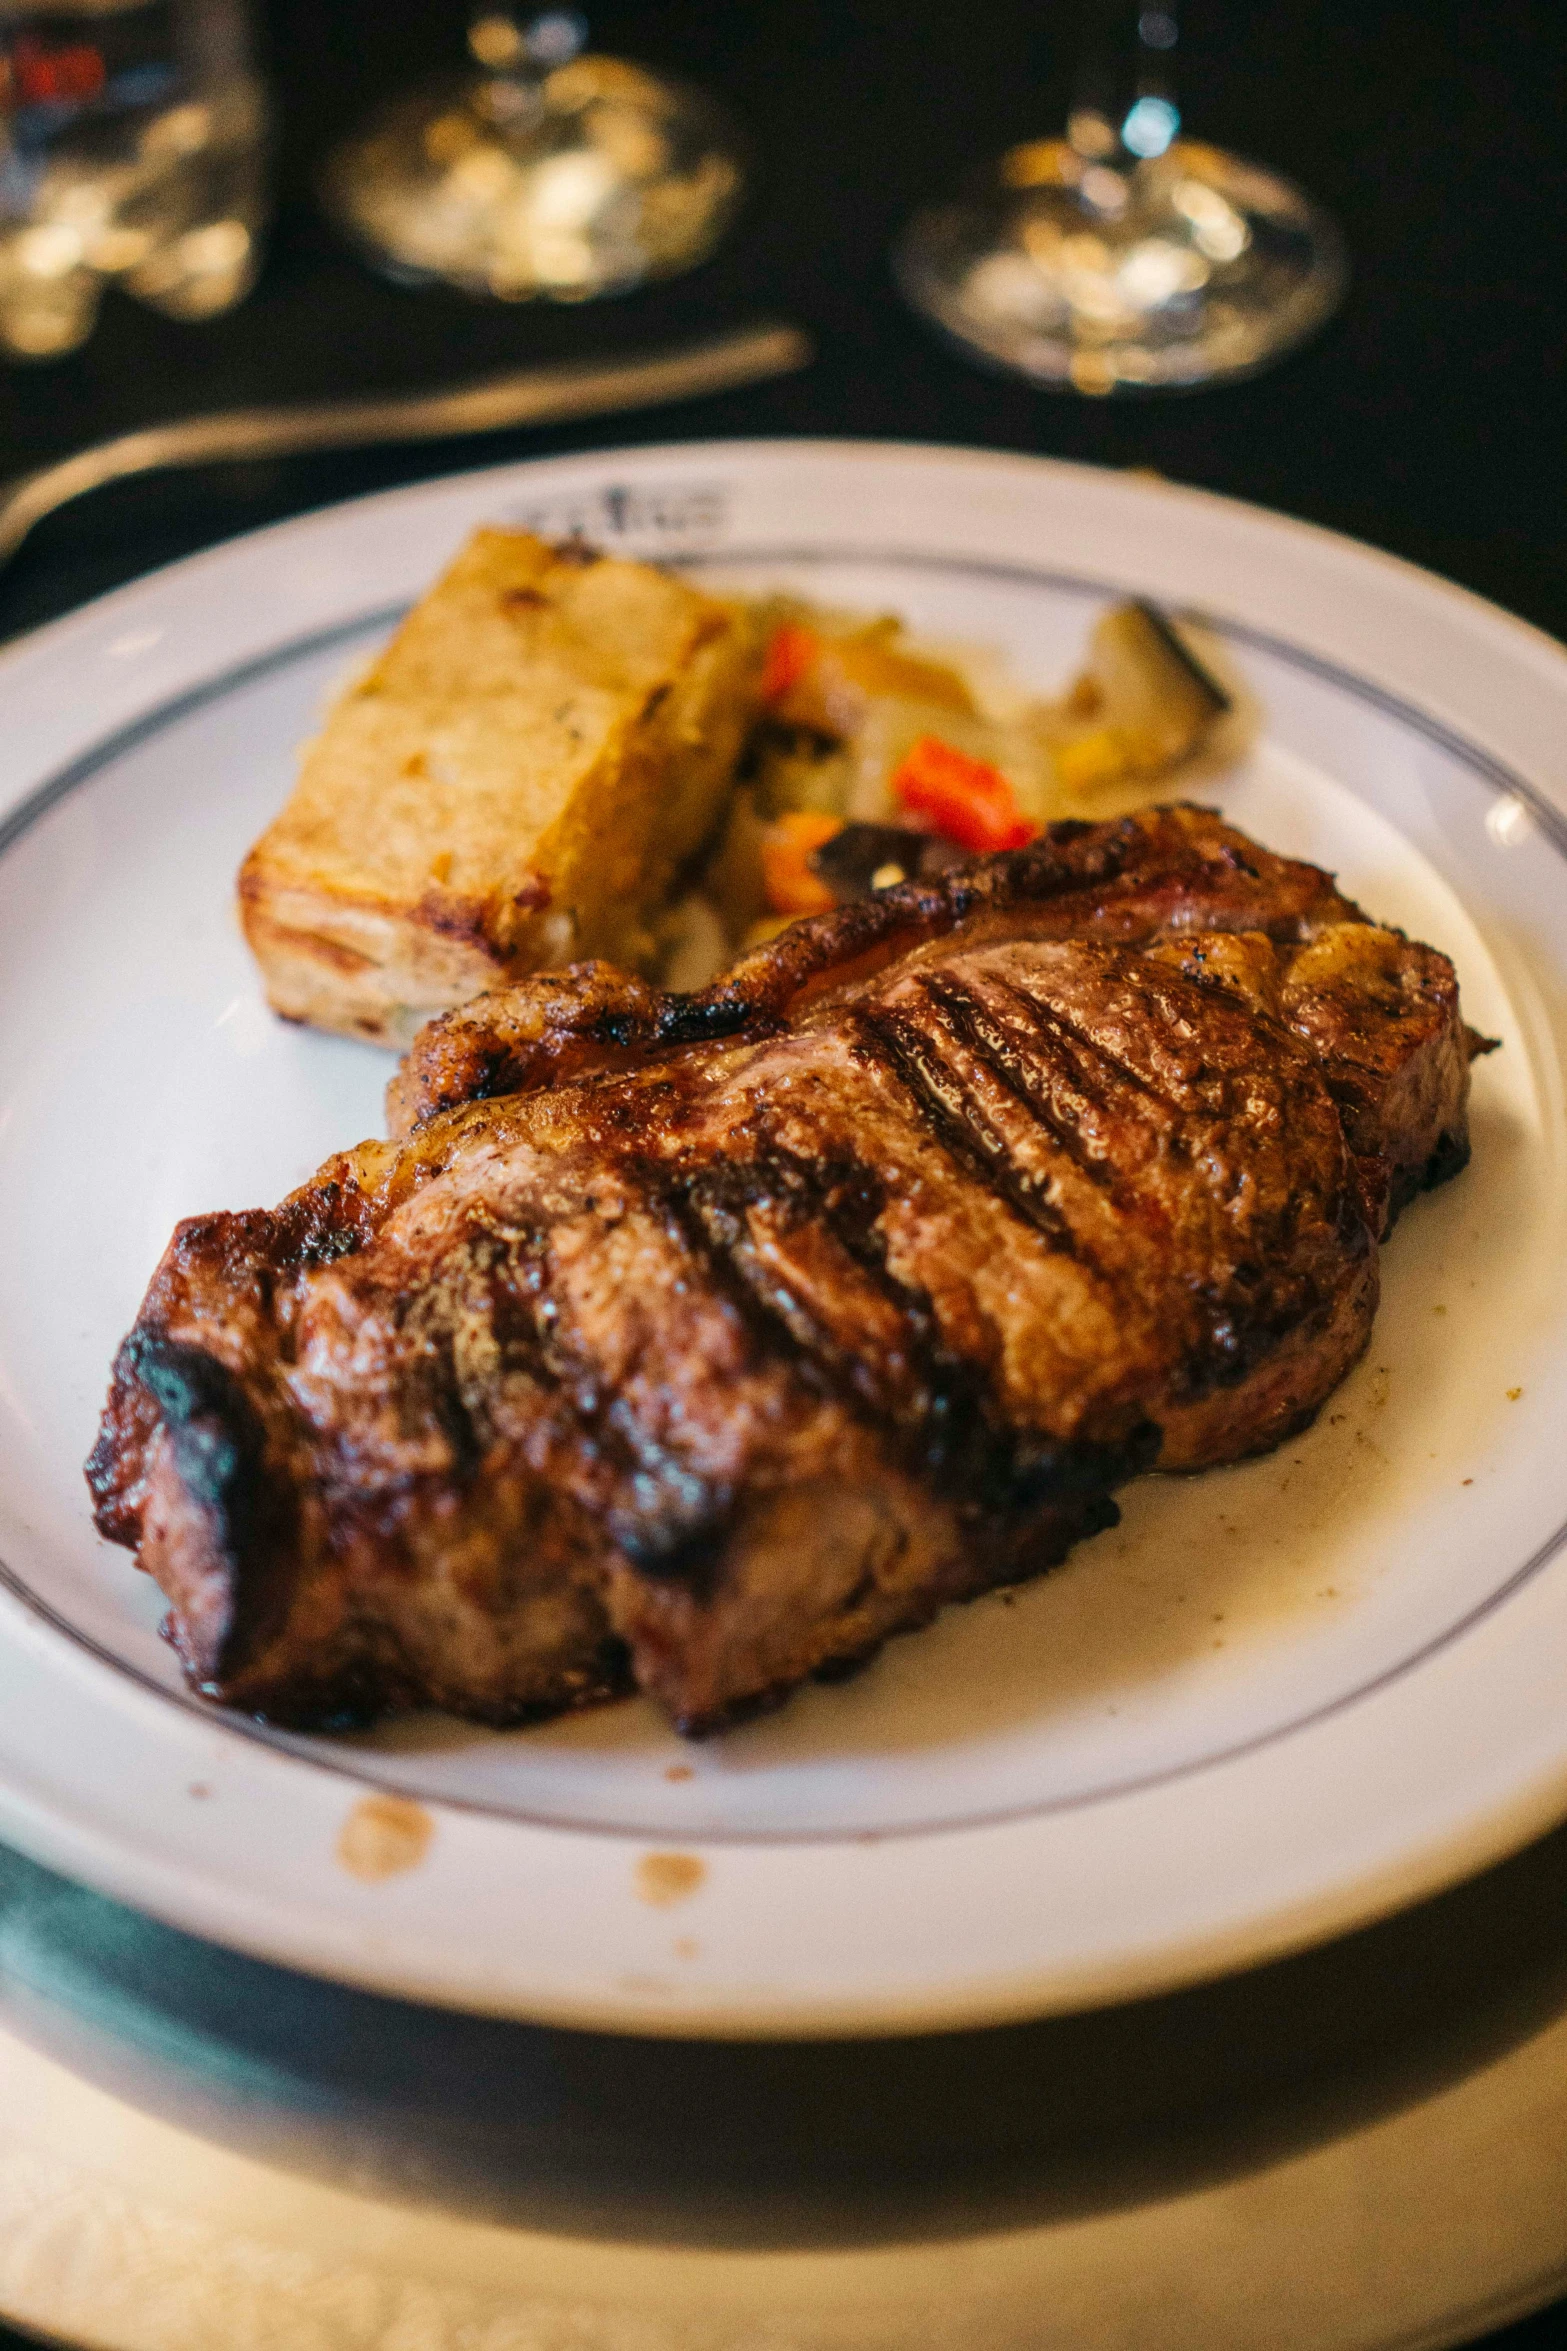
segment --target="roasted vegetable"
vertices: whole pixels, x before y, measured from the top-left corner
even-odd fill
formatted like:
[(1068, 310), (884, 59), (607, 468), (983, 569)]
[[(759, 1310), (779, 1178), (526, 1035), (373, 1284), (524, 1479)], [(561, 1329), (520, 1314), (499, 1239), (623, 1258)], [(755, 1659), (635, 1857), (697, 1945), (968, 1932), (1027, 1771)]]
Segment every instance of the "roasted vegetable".
[(1099, 786), (1158, 776), (1195, 750), (1212, 723), (1230, 708), (1230, 698), (1155, 607), (1141, 601), (1115, 607), (1101, 616), (1092, 633), (1089, 667), (1062, 706), (1054, 756), (1057, 778), (1071, 792), (1084, 795)]
[(838, 815), (845, 814), (856, 770), (849, 748), (805, 732), (767, 723), (753, 741), (754, 788), (760, 812), (769, 820), (799, 809)]
[(1039, 828), (1021, 814), (1011, 782), (997, 766), (971, 757), (934, 735), (925, 735), (916, 741), (890, 780), (893, 799), (911, 812), (927, 817), (934, 829), (962, 848), (978, 853), (1006, 850), (1026, 845)]
[(944, 837), (904, 827), (865, 823), (848, 823), (809, 855), (810, 868), (828, 884), (839, 903), (861, 899), (906, 880), (930, 878), (961, 860), (961, 851)]
[(975, 705), (970, 691), (954, 668), (903, 651), (897, 622), (876, 622), (847, 633), (821, 633), (787, 620), (774, 631), (764, 662), (760, 691), (776, 720), (829, 739), (845, 742), (859, 730), (872, 703), (888, 699), (917, 702), (934, 710), (973, 715)]
[(752, 643), (765, 647), (758, 682), (759, 709), (728, 821), (703, 882), (734, 946), (748, 944), (831, 902), (866, 897), (896, 878), (925, 878), (956, 856), (1021, 846), (1055, 818), (1120, 812), (1156, 795), (1170, 769), (1200, 746), (1229, 699), (1165, 616), (1149, 605), (1127, 604), (1103, 611), (1092, 630), (1084, 671), (1059, 699), (1030, 698), (997, 658), (921, 647), (892, 616), (868, 620), (782, 596), (755, 606)]
[(838, 902), (833, 888), (812, 869), (811, 855), (844, 828), (841, 817), (806, 811), (784, 815), (767, 826), (762, 837), (761, 854), (765, 902), (771, 913), (794, 917), (828, 911)]
[(820, 651), (821, 639), (815, 631), (796, 623), (784, 622), (775, 629), (768, 643), (759, 680), (759, 694), (766, 704), (775, 705), (808, 675)]

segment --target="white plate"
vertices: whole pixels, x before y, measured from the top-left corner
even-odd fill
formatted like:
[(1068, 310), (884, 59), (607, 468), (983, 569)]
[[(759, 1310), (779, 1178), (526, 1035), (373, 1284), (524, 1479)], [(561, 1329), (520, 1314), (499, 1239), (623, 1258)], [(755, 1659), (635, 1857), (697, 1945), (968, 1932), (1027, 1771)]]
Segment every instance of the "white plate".
[[(679, 2033), (806, 2034), (956, 2024), (1139, 1993), (1327, 1934), (1482, 1864), (1567, 1810), (1567, 1229), (1562, 1070), (1567, 1030), (1567, 656), (1521, 624), (1435, 580), (1330, 536), (1203, 495), (1037, 460), (904, 448), (738, 443), (511, 466), (357, 503), (237, 542), (119, 593), (24, 642), (0, 662), (7, 760), (0, 857), (0, 1832), (41, 1858), (196, 1931), (305, 1968), (435, 2000), (569, 2022)], [(1373, 1349), (1312, 1433), (1263, 1463), (1130, 1491), (1123, 1522), (1037, 1586), (953, 1612), (847, 1686), (806, 1691), (776, 1718), (691, 1750), (636, 1703), (501, 1737), (429, 1720), (356, 1742), (285, 1738), (218, 1715), (181, 1692), (148, 1586), (91, 1533), (80, 1475), (113, 1350), (177, 1217), (274, 1200), (332, 1149), (378, 1128), (384, 1057), (272, 1021), (229, 913), (233, 868), (288, 786), (295, 749), (328, 693), (478, 521), (499, 519), (591, 534), (737, 582), (794, 582), (839, 603), (895, 607), (923, 629), (997, 643), (1042, 687), (1062, 680), (1102, 599), (1137, 590), (1209, 615), (1267, 714), (1258, 747), (1221, 785), (1225, 811), (1273, 845), (1332, 865), (1369, 907), (1454, 953), (1470, 1019), (1506, 1041), (1477, 1071), (1472, 1169), (1412, 1208), (1391, 1245)], [(366, 1883), (337, 1858), (344, 1821), (380, 1785), (425, 1806), (434, 1830), (417, 1865)], [(676, 1851), (700, 1867), (648, 1871), (647, 1856)]]

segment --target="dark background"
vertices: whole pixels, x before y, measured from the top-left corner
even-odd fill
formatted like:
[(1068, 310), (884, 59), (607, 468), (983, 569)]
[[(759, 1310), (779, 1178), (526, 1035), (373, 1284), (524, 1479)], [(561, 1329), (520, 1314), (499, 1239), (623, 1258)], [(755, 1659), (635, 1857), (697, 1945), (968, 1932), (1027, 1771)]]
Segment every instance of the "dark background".
[[(0, 371), (0, 464), (15, 471), (168, 412), (447, 380), (541, 357), (649, 342), (772, 307), (816, 329), (823, 355), (806, 377), (691, 408), (485, 444), (479, 455), (712, 434), (820, 433), (967, 442), (1155, 468), (1338, 527), (1440, 570), (1566, 634), (1561, 399), (1567, 210), (1562, 165), (1567, 19), (1560, 7), (1493, 0), (1190, 0), (1179, 64), (1191, 128), (1293, 172), (1340, 215), (1356, 271), (1347, 308), (1315, 345), (1257, 381), (1226, 390), (1100, 405), (985, 376), (943, 350), (901, 309), (885, 268), (888, 238), (911, 207), (1002, 144), (1061, 122), (1078, 30), (1076, 7), (1009, 0), (690, 0), (592, 9), (599, 44), (696, 77), (725, 93), (756, 136), (759, 172), (753, 205), (719, 260), (681, 284), (583, 310), (490, 307), (382, 286), (341, 253), (310, 205), (310, 171), (324, 144), (371, 99), (460, 54), (460, 0), (270, 0), (264, 27), (280, 114), (280, 212), (266, 276), (245, 308), (209, 326), (180, 327), (112, 296), (94, 342), (69, 361)], [(299, 461), (124, 488), (50, 524), (0, 585), (0, 634), (23, 628), (160, 561), (300, 508), (475, 459), (471, 445)]]
[[(451, 467), (529, 452), (717, 435), (823, 434), (981, 444), (1157, 470), (1334, 526), (1445, 573), (1558, 634), (1567, 634), (1563, 358), (1567, 8), (1458, 0), (1189, 0), (1179, 66), (1189, 128), (1286, 169), (1340, 216), (1355, 272), (1345, 311), (1311, 347), (1252, 383), (1190, 396), (1098, 403), (1040, 392), (973, 369), (934, 341), (898, 304), (885, 268), (888, 240), (909, 209), (1004, 143), (1058, 127), (1067, 105), (1078, 27), (1074, 8), (956, 0), (679, 0), (664, 6), (603, 3), (591, 10), (597, 44), (698, 79), (726, 95), (757, 141), (756, 192), (720, 259), (681, 284), (584, 310), (501, 309), (382, 285), (341, 252), (311, 206), (310, 175), (325, 142), (377, 96), (461, 55), (460, 0), (270, 0), (263, 32), (279, 110), (277, 223), (262, 284), (241, 311), (204, 327), (179, 327), (112, 295), (92, 344), (65, 362), (0, 369), (0, 471), (17, 472), (144, 421), (213, 407), (447, 382), (526, 362), (658, 342), (770, 310), (811, 327), (822, 355), (804, 376), (685, 408), (473, 444), (222, 469), (117, 488), (49, 521), (0, 582), (0, 635), (32, 626), (159, 563), (301, 509)], [(1496, 2351), (1567, 2345), (1567, 2304), (1492, 2339)]]

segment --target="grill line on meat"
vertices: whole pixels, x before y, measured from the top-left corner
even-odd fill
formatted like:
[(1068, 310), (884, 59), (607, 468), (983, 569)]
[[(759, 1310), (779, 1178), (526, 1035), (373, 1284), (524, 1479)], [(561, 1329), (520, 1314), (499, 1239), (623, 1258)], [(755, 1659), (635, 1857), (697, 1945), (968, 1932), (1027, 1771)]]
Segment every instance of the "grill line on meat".
[(1097, 826), (1059, 825), (1037, 844), (800, 923), (698, 996), (668, 996), (604, 965), (582, 965), (482, 997), (423, 1031), (388, 1097), (394, 1139), (340, 1155), (277, 1210), (198, 1217), (179, 1226), (120, 1354), (89, 1477), (101, 1532), (131, 1547), (171, 1600), (168, 1631), (198, 1689), (283, 1723), (324, 1726), (429, 1704), (503, 1724), (640, 1688), (698, 1733), (852, 1666), (950, 1601), (1034, 1573), (1116, 1518), (1113, 1489), (1142, 1469), (1193, 1470), (1268, 1448), (1307, 1423), (1366, 1346), (1377, 1301), (1379, 1245), (1403, 1202), (1465, 1161), (1470, 1035), (1447, 958), (1365, 918), (1318, 868), (1273, 856), (1206, 811), (1176, 806)]

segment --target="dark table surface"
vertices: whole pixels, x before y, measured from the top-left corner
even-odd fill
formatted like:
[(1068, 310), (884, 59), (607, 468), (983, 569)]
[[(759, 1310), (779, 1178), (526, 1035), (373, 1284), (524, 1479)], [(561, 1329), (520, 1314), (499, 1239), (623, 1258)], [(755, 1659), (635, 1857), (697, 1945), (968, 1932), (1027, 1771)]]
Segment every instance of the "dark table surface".
[[(975, 370), (937, 344), (899, 305), (885, 267), (889, 238), (907, 212), (989, 151), (1060, 123), (1071, 83), (1075, 13), (998, 0), (982, 10), (931, 0), (751, 0), (720, 10), (708, 0), (604, 0), (591, 12), (597, 44), (688, 75), (724, 93), (756, 137), (758, 170), (751, 208), (718, 260), (678, 285), (583, 310), (506, 309), (382, 284), (342, 253), (311, 205), (310, 174), (325, 142), (378, 95), (459, 56), (462, 7), (448, 0), (269, 0), (263, 30), (279, 110), (278, 215), (265, 274), (244, 308), (208, 326), (177, 326), (111, 295), (94, 341), (63, 363), (0, 370), (0, 471), (19, 471), (160, 416), (272, 400), (450, 382), (513, 365), (671, 340), (769, 309), (812, 328), (821, 357), (803, 376), (684, 408), (484, 442), (223, 468), (120, 487), (50, 520), (0, 581), (0, 636), (29, 628), (164, 561), (305, 508), (479, 461), (636, 441), (780, 434), (925, 439), (1143, 466), (1338, 528), (1447, 574), (1559, 635), (1567, 635), (1561, 396), (1567, 244), (1567, 178), (1561, 167), (1567, 73), (1567, 11), (1533, 0), (1475, 9), (1460, 0), (1190, 0), (1180, 62), (1187, 121), (1196, 134), (1260, 156), (1306, 183), (1343, 221), (1355, 271), (1344, 312), (1312, 346), (1254, 382), (1185, 397), (1102, 403), (1051, 395)], [(1567, 2341), (1567, 2304), (1490, 2339), (1494, 2351), (1535, 2351)]]

